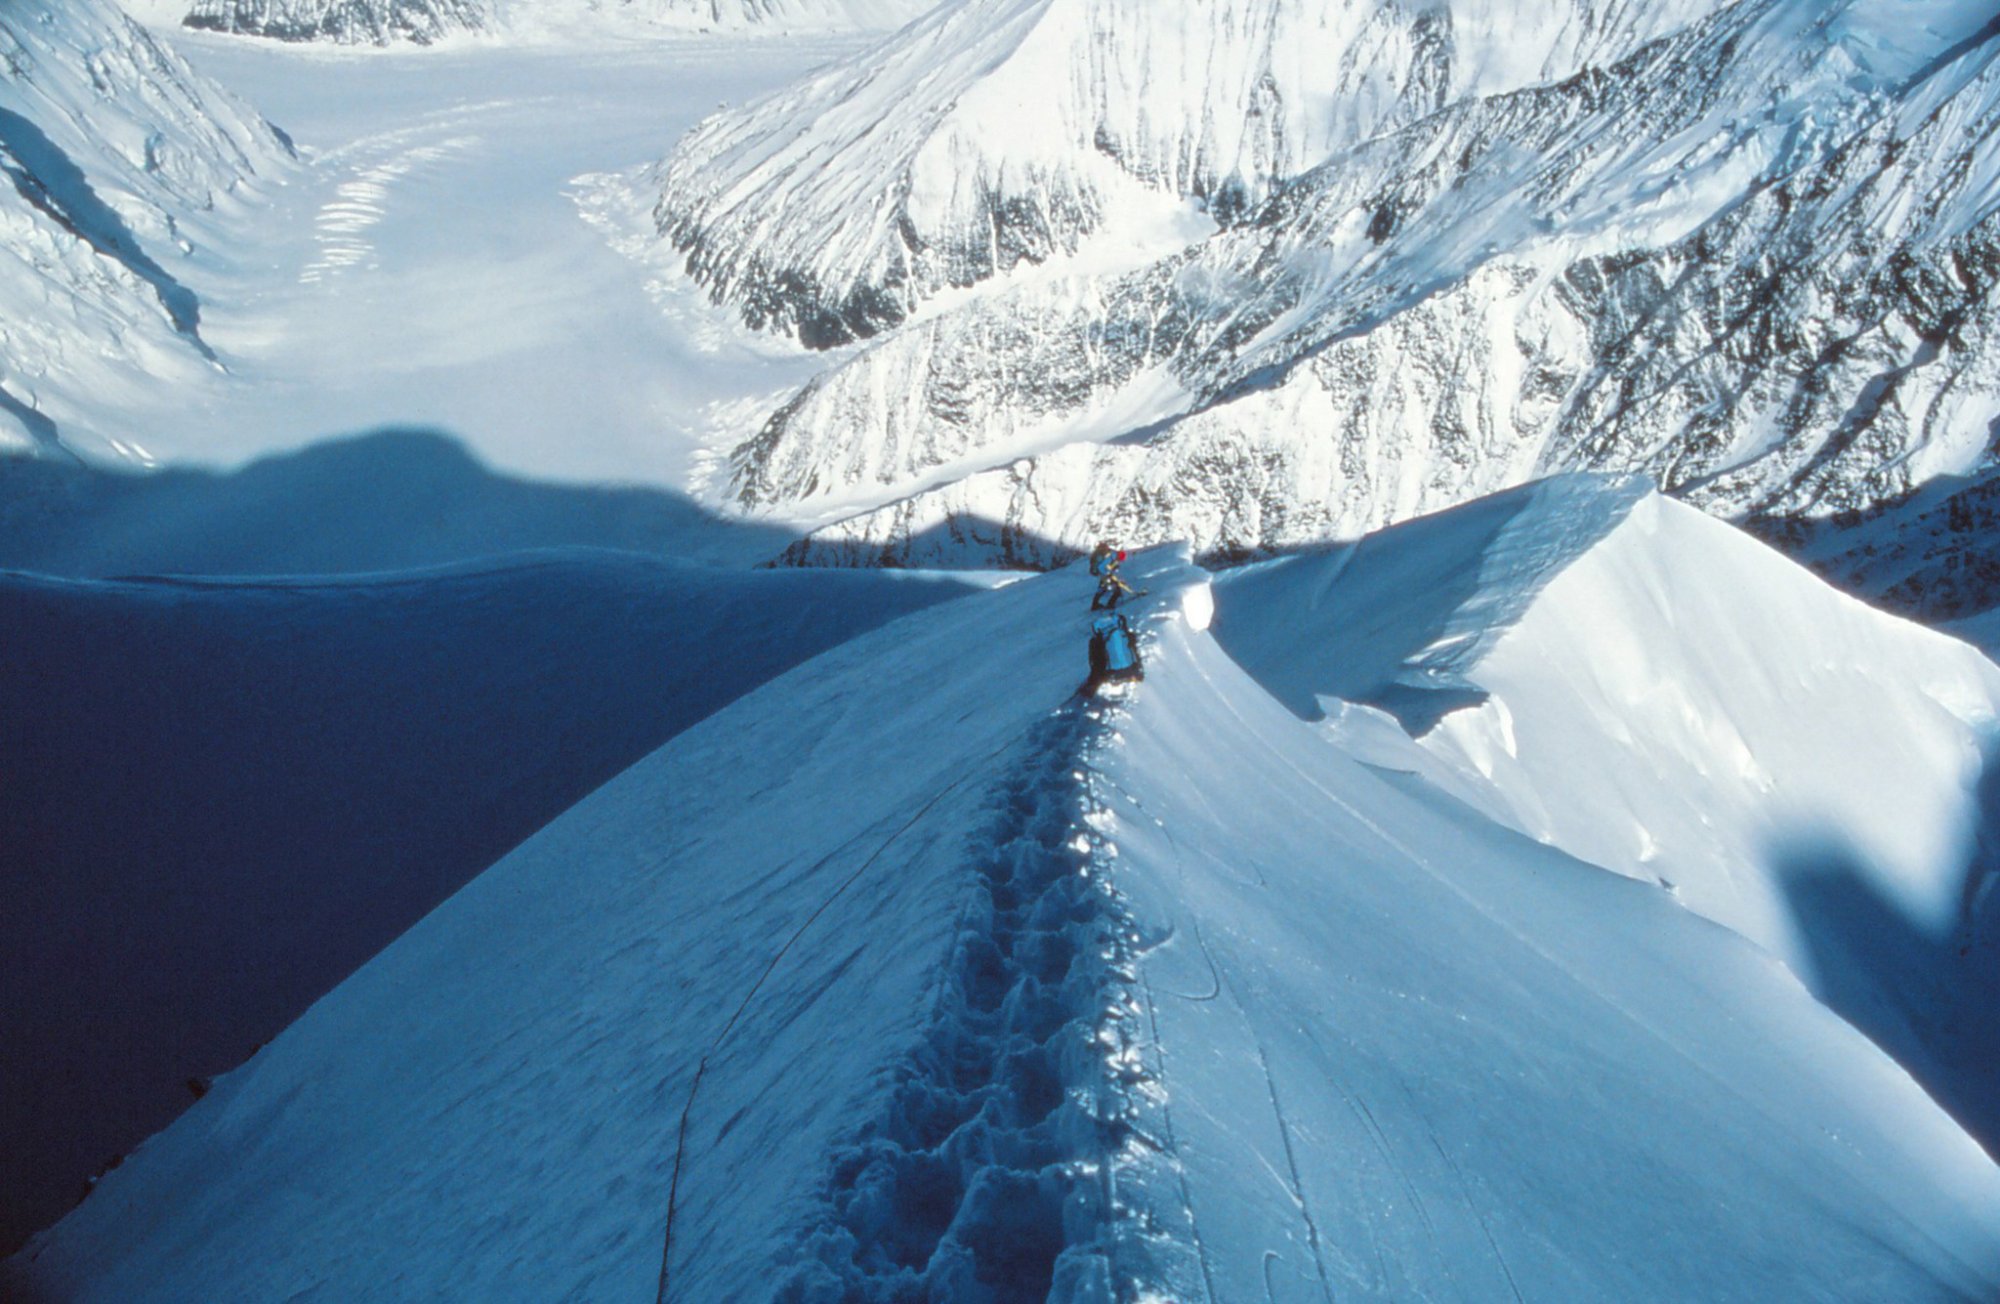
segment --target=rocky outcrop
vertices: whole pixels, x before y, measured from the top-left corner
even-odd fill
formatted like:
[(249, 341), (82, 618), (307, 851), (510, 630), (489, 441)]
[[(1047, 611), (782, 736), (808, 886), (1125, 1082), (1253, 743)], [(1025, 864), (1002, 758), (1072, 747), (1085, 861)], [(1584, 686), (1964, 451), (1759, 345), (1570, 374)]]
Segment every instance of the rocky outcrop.
[(386, 45), (401, 42), (428, 44), (453, 33), (485, 30), (493, 19), (489, 0), (196, 0), (183, 23), (190, 28), (298, 42), (327, 41), (344, 44)]

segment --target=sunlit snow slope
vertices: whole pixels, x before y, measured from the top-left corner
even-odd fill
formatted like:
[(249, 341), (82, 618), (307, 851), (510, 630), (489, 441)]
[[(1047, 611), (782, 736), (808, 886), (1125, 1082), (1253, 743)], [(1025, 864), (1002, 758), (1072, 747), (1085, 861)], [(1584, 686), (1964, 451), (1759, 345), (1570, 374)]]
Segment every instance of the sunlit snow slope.
[(1285, 704), (1357, 750), (1403, 737), (1384, 710), (1422, 735), (1422, 746), (1392, 752), (1518, 829), (1592, 863), (1668, 888), (1684, 905), (1755, 940), (1787, 963), (1820, 997), (1888, 1047), (1990, 1147), (2000, 1151), (2000, 1041), (1988, 1015), (2000, 993), (2000, 670), (1969, 646), (1863, 606), (1726, 526), (1649, 491), (1641, 480), (1555, 479), (1373, 535), (1357, 546), (1243, 569), (1218, 583), (1218, 638)]
[(56, 450), (67, 424), (157, 384), (191, 383), (215, 361), (201, 334), (201, 302), (185, 282), (189, 267), (208, 263), (244, 220), (259, 184), (285, 176), (293, 151), (283, 136), (119, 10), (113, 0), (9, 0), (0, 17), (0, 257), (0, 453)]
[[(1294, 610), (1221, 644), (1206, 628), (1254, 602), (1248, 584), (1216, 606), (1205, 574), (1160, 551), (1136, 558), (1149, 677), (1122, 702), (1064, 703), (1081, 670), (1086, 578), (1063, 571), (922, 613), (824, 654), (687, 732), (591, 796), (429, 916), (108, 1178), (79, 1210), (8, 1265), (24, 1285), (76, 1299), (366, 1297), (772, 1299), (1989, 1299), (2000, 1289), (2000, 1171), (1899, 1066), (1816, 1000), (1776, 957), (1662, 891), (1523, 836), (1484, 790), (1389, 724), (1354, 734), (1299, 717), (1263, 666), (1311, 650), (1308, 594), (1272, 591)], [(1444, 519), (1399, 558), (1412, 588), (1517, 525), (1506, 552), (1554, 558), (1531, 584), (1496, 564), (1450, 611), (1493, 613), (1495, 658), (1564, 580), (1614, 547), (1648, 500), (1611, 495), (1580, 535), (1568, 514), (1499, 509)], [(1749, 554), (1718, 547), (1705, 580), (1743, 583)]]

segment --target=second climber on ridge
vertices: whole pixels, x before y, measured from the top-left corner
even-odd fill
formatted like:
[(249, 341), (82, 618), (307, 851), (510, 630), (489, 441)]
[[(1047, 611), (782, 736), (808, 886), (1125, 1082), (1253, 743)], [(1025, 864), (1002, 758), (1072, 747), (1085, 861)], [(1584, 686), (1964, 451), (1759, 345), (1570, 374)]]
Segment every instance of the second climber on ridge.
[(1091, 604), (1091, 610), (1113, 610), (1121, 600), (1136, 596), (1135, 591), (1116, 573), (1128, 554), (1107, 542), (1100, 542), (1091, 553), (1089, 566), (1091, 574), (1100, 580)]

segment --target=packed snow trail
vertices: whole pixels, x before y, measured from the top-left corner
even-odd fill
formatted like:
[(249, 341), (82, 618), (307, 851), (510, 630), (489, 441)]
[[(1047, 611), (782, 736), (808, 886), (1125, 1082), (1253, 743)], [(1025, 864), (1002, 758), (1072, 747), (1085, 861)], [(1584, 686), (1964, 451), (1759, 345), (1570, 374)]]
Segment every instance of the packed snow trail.
[(1087, 964), (1095, 904), (1074, 838), (1077, 753), (1097, 707), (1071, 703), (1035, 726), (1022, 744), (995, 754), (986, 763), (1009, 775), (966, 901), (924, 1038), (898, 1067), (888, 1109), (833, 1155), (822, 1222), (805, 1234), (802, 1258), (780, 1289), (808, 1298), (831, 1291), (870, 1298), (912, 1293), (955, 1299), (990, 1289), (1000, 1299), (1045, 1298), (1063, 1243), (1063, 1205), (1074, 1183), (1061, 1112), (1075, 1083), (1067, 1080), (1088, 1037), (1098, 991)]

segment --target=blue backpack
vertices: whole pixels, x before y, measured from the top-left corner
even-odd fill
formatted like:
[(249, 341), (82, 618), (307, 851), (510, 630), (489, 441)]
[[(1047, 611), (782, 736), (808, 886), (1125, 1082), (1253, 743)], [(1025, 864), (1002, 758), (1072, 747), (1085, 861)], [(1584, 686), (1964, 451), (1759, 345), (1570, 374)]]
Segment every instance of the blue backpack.
[(1100, 616), (1092, 622), (1093, 641), (1101, 643), (1104, 656), (1104, 671), (1112, 677), (1130, 677), (1139, 669), (1140, 660), (1135, 638), (1125, 617), (1120, 614)]

